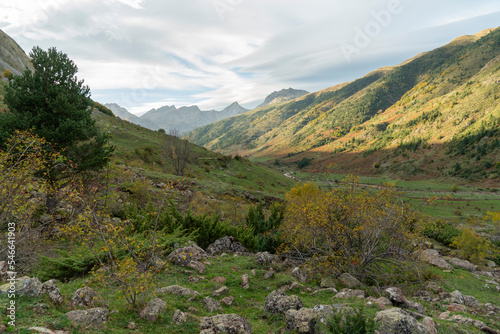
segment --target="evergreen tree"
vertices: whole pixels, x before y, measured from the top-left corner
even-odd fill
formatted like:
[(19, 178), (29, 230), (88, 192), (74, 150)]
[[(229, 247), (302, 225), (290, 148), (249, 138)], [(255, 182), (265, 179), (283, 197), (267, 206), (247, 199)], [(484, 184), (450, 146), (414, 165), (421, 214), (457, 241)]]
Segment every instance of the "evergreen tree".
[[(108, 163), (115, 148), (109, 146), (108, 136), (99, 130), (91, 116), (93, 102), (90, 98), (90, 89), (76, 75), (78, 69), (75, 63), (65, 54), (50, 47), (46, 52), (39, 47), (34, 47), (30, 54), (34, 70), (26, 69), (23, 75), (12, 77), (6, 90), (4, 101), (9, 110), (4, 113), (0, 114), (0, 146), (3, 146), (9, 136), (16, 130), (30, 130), (39, 136), (45, 138), (55, 149), (61, 153), (76, 166), (75, 171), (80, 172), (100, 169)], [(51, 173), (45, 176), (52, 185), (66, 173), (60, 173), (60, 168), (50, 168)]]

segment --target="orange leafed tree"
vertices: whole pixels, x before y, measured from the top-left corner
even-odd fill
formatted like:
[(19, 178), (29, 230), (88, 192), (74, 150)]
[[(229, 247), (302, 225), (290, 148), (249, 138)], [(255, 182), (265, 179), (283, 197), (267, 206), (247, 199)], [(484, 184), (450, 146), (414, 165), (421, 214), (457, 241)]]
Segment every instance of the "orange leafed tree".
[(416, 228), (417, 216), (411, 208), (403, 203), (399, 194), (392, 187), (383, 187), (371, 191), (361, 187), (357, 178), (351, 177), (342, 182), (339, 188), (329, 191), (323, 191), (313, 184), (305, 184), (292, 189), (287, 196), (287, 209), (285, 219), (281, 227), (282, 236), (285, 242), (281, 251), (291, 256), (300, 257), (311, 268), (325, 274), (338, 274), (348, 272), (362, 278), (375, 279), (384, 271), (384, 266), (402, 260), (406, 260), (413, 250), (418, 235)]

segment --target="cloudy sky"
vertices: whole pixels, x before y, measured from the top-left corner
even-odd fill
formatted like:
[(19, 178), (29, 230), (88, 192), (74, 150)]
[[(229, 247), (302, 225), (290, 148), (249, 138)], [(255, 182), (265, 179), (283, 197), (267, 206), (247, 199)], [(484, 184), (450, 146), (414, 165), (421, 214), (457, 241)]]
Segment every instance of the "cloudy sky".
[(93, 99), (103, 103), (115, 102), (135, 113), (142, 113), (154, 107), (174, 104), (178, 106), (198, 104), (204, 109), (221, 109), (235, 101), (248, 108), (254, 107), (273, 91), (288, 87), (315, 91), (357, 78), (382, 66), (397, 64), (423, 51), (431, 50), (465, 34), (473, 34), (487, 28), (498, 27), (500, 20), (500, 0), (244, 0), (2, 0), (0, 6), (0, 28), (16, 40), (27, 53), (37, 44), (45, 49), (52, 46), (68, 54), (79, 66), (79, 76), (91, 87)]

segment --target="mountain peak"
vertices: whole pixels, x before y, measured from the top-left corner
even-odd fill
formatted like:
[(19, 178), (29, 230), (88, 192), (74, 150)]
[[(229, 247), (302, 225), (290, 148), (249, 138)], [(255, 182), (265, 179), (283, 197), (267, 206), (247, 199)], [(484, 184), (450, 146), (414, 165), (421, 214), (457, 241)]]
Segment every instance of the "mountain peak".
[(279, 91), (275, 91), (266, 97), (265, 101), (256, 108), (258, 108), (266, 106), (270, 104), (272, 104), (286, 101), (298, 98), (309, 93), (310, 92), (308, 92), (304, 90), (298, 90), (291, 88), (287, 88), (289, 89), (283, 89)]

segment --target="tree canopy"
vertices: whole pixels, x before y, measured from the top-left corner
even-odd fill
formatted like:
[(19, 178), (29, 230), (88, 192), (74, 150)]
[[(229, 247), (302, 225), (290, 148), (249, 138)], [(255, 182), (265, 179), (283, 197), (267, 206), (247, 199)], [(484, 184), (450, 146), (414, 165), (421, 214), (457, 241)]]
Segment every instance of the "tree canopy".
[(30, 54), (34, 70), (26, 69), (22, 76), (13, 76), (9, 83), (4, 99), (8, 109), (7, 113), (0, 114), (0, 144), (4, 145), (8, 137), (16, 130), (30, 130), (39, 136), (44, 138), (76, 164), (79, 171), (100, 169), (108, 162), (113, 152), (113, 148), (108, 146), (108, 136), (99, 130), (91, 116), (93, 102), (90, 98), (90, 89), (76, 76), (78, 69), (75, 63), (64, 53), (52, 47), (45, 51), (38, 47), (34, 47)]

